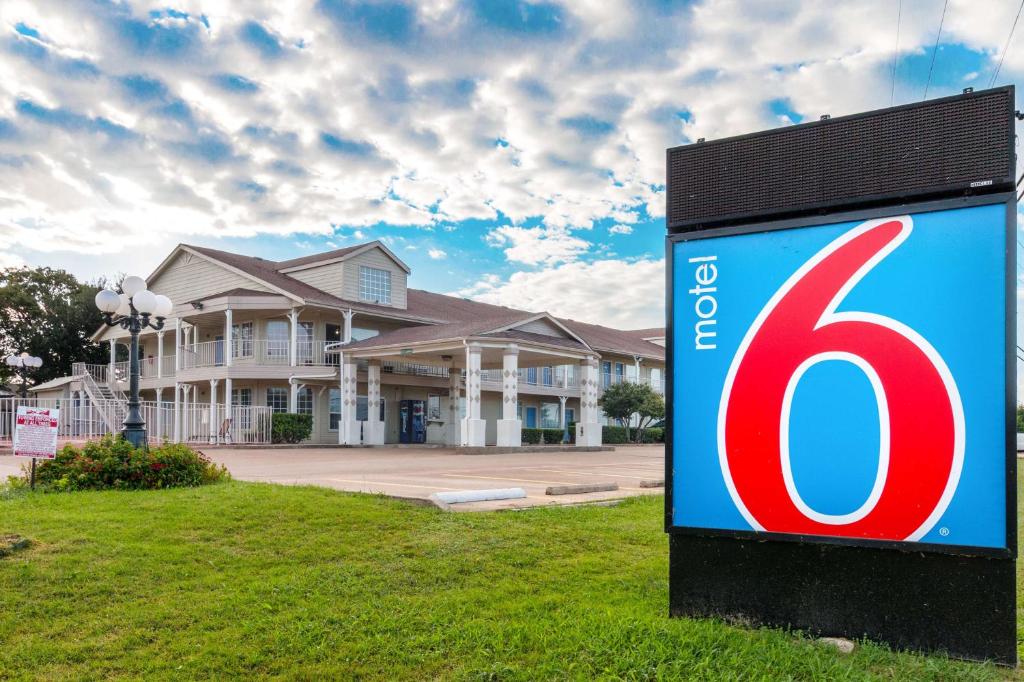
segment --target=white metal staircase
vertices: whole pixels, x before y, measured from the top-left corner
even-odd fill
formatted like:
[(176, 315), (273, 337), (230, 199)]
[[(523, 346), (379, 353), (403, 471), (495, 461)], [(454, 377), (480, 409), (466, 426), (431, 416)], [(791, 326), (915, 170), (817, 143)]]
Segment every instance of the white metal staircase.
[(83, 387), (91, 403), (95, 406), (107, 428), (112, 433), (120, 432), (127, 414), (127, 398), (123, 392), (114, 390), (104, 381), (100, 382), (96, 381), (94, 367), (76, 363), (73, 369), (75, 374), (81, 377)]

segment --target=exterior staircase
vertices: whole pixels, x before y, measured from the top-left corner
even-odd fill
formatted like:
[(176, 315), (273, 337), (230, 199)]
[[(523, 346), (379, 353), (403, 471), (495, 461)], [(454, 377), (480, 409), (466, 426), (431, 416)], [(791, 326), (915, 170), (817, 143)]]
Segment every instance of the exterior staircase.
[(83, 387), (91, 402), (96, 408), (108, 430), (115, 434), (122, 430), (124, 420), (127, 415), (127, 398), (123, 392), (112, 389), (105, 381), (99, 383), (89, 367), (82, 366), (80, 372), (76, 362), (74, 373), (81, 377)]

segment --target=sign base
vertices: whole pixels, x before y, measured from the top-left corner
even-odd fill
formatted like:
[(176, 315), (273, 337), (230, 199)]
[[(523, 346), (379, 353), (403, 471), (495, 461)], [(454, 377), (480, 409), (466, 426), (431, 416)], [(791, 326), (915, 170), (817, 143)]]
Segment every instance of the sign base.
[(670, 612), (671, 616), (734, 618), (769, 626), (790, 627), (824, 635), (874, 639), (898, 649), (941, 651), (958, 658), (992, 661), (1009, 667), (1017, 664), (1015, 560), (823, 544), (780, 541), (755, 541), (674, 533), (670, 534)]

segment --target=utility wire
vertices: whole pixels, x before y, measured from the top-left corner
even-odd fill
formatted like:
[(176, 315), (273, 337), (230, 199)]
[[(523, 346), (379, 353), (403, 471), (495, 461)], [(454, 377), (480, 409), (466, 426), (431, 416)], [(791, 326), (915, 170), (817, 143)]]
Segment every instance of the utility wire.
[(890, 102), (890, 106), (892, 106), (894, 102), (895, 83), (896, 79), (899, 48), (900, 29), (901, 25), (902, 0), (899, 0), (898, 7), (898, 13), (896, 31), (896, 39), (893, 53), (892, 68), (892, 78)]
[(989, 87), (993, 86), (997, 78), (1002, 65), (1016, 26), (1018, 22), (1022, 9), (1024, 9), (1024, 0), (1022, 0), (1003, 49), (997, 66), (989, 82)]
[(944, 0), (944, 3), (942, 13), (931, 60), (923, 99), (927, 99), (928, 90), (930, 85), (938, 47), (944, 22), (944, 19), (948, 5), (948, 0)]

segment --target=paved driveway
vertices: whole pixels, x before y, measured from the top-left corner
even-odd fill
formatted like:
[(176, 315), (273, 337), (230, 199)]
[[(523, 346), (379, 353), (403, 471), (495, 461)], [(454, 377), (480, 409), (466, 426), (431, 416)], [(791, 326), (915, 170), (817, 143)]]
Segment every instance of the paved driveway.
[[(551, 452), (490, 455), (466, 455), (443, 449), (388, 448), (359, 449), (324, 448), (208, 449), (206, 454), (227, 467), (236, 479), (271, 483), (317, 485), (346, 491), (380, 493), (396, 497), (426, 499), (434, 492), (522, 487), (529, 496), (524, 499), (455, 504), (452, 510), (463, 511), (515, 508), (551, 504), (570, 504), (611, 500), (636, 495), (662, 493), (664, 488), (640, 488), (640, 482), (664, 479), (664, 448), (660, 446), (630, 446), (602, 452)], [(583, 494), (549, 496), (544, 493), (548, 486), (616, 482), (620, 490)], [(23, 460), (0, 455), (0, 480), (18, 474)]]
[[(287, 484), (309, 484), (356, 492), (381, 493), (398, 497), (425, 499), (436, 492), (522, 487), (528, 494), (526, 499), (455, 504), (452, 509), (458, 511), (514, 508), (550, 504), (567, 504), (611, 500), (636, 495), (662, 493), (663, 488), (641, 488), (639, 482), (664, 479), (664, 448), (660, 446), (630, 446), (607, 452), (552, 452), (487, 455), (465, 455), (442, 449), (383, 448), (361, 449), (210, 449), (206, 454), (227, 467), (236, 479)], [(548, 496), (544, 491), (550, 486), (582, 483), (618, 483), (619, 491), (570, 495)]]

